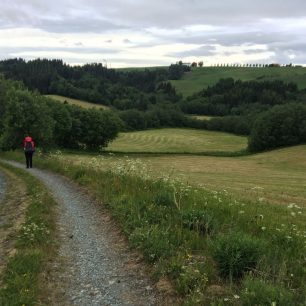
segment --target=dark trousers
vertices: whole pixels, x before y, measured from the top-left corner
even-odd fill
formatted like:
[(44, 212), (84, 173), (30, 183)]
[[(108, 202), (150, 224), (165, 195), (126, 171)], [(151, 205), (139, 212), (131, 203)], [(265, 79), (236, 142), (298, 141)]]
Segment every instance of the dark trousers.
[(32, 168), (32, 160), (33, 152), (25, 152), (26, 163), (26, 167), (28, 168)]

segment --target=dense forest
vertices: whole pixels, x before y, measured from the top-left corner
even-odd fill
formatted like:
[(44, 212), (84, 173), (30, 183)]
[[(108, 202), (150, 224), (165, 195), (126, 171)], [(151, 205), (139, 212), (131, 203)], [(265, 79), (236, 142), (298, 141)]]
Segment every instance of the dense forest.
[[(265, 81), (236, 81), (232, 78), (222, 79), (214, 85), (204, 89), (185, 99), (179, 95), (171, 84), (171, 80), (179, 80), (186, 72), (190, 71), (190, 67), (182, 64), (177, 64), (159, 68), (122, 70), (109, 69), (101, 64), (94, 63), (81, 66), (70, 66), (59, 60), (39, 59), (27, 62), (22, 59), (0, 60), (0, 71), (6, 78), (22, 82), (25, 86), (22, 90), (15, 87), (15, 97), (7, 100), (14, 101), (40, 101), (46, 109), (52, 123), (48, 126), (53, 126), (53, 141), (60, 146), (78, 147), (82, 144), (89, 148), (95, 148), (106, 145), (114, 136), (101, 139), (95, 133), (86, 133), (93, 122), (98, 126), (108, 118), (114, 119), (114, 135), (120, 130), (138, 130), (163, 127), (188, 127), (230, 132), (241, 135), (249, 135), (249, 150), (257, 151), (305, 142), (305, 130), (306, 122), (303, 115), (297, 116), (297, 109), (302, 115), (305, 109), (306, 95), (305, 91), (299, 91), (296, 84), (277, 80)], [(78, 108), (48, 101), (37, 93), (44, 94), (56, 94), (110, 106), (112, 111), (107, 112), (92, 110), (88, 111)], [(2, 134), (2, 142), (8, 144), (6, 133), (11, 134), (3, 126), (11, 121), (13, 125), (15, 118), (9, 119), (7, 114), (11, 113), (14, 107), (21, 108), (9, 102), (7, 107), (3, 101), (3, 106), (8, 108), (5, 119), (1, 121), (1, 129), (6, 132)], [(190, 114), (213, 116), (213, 119), (201, 121), (191, 118)], [(285, 128), (278, 122), (288, 117)], [(91, 140), (85, 139), (94, 134)], [(51, 132), (45, 131), (46, 136)]]
[(109, 69), (101, 64), (95, 63), (82, 66), (70, 66), (66, 64), (61, 60), (55, 60), (39, 59), (27, 62), (22, 59), (9, 59), (11, 60), (0, 61), (0, 71), (8, 78), (21, 81), (31, 90), (37, 90), (42, 94), (56, 94), (100, 104), (111, 105), (118, 109), (122, 110), (135, 108), (144, 111), (148, 109), (151, 104), (155, 104), (160, 100), (168, 100), (172, 101), (178, 99), (174, 88), (169, 89), (162, 86), (155, 86), (169, 79), (177, 79), (181, 78), (184, 72), (190, 68), (183, 65), (172, 65), (168, 68), (159, 68), (139, 70), (121, 70)]

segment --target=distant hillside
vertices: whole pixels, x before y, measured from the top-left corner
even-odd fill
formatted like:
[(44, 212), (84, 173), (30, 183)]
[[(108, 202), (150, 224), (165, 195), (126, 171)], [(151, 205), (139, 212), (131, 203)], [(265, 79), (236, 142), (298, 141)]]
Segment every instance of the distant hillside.
[(182, 79), (170, 81), (175, 87), (178, 93), (181, 93), (185, 97), (189, 96), (207, 87), (215, 84), (222, 78), (232, 78), (236, 80), (240, 79), (243, 81), (256, 80), (260, 81), (269, 80), (274, 80), (278, 79), (287, 82), (292, 82), (297, 84), (299, 89), (303, 89), (306, 88), (306, 67), (276, 67), (254, 68), (226, 67), (204, 67), (202, 68), (193, 68), (192, 71), (185, 73)]
[[(26, 61), (22, 59), (0, 60), (0, 72), (5, 78), (22, 81), (27, 88), (38, 91), (44, 95), (52, 95), (63, 101), (85, 106), (84, 101), (111, 107), (120, 118), (121, 130), (127, 131), (153, 129), (164, 127), (175, 127), (203, 129), (233, 133), (239, 135), (261, 135), (262, 131), (257, 123), (258, 130), (254, 130), (255, 123), (262, 117), (268, 133), (264, 140), (265, 144), (261, 143), (256, 150), (268, 149), (281, 146), (305, 143), (304, 130), (306, 119), (306, 68), (300, 67), (242, 67), (202, 67), (192, 69), (188, 65), (178, 64), (173, 64), (168, 67), (155, 67), (148, 69), (141, 68), (116, 70), (107, 68), (100, 63), (94, 63), (81, 66), (69, 66), (61, 60), (38, 59), (30, 61)], [(284, 136), (287, 141), (272, 141), (267, 141), (271, 131), (276, 130)], [(210, 120), (200, 120), (189, 115), (206, 116), (213, 118)], [(284, 113), (287, 117), (284, 121)]]
[(87, 109), (90, 108), (95, 108), (106, 109), (110, 109), (108, 108), (110, 107), (99, 104), (91, 103), (86, 101), (75, 99), (70, 98), (58, 95), (44, 95), (47, 97), (57, 101), (65, 103), (66, 102), (69, 104), (73, 105), (77, 105)]

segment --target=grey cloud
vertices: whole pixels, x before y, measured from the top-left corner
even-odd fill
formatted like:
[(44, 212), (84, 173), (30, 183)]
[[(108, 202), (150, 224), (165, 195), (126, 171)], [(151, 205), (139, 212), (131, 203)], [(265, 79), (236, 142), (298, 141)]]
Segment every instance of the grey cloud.
[(170, 0), (166, 1), (162, 0), (149, 1), (137, 0), (130, 1), (124, 0), (114, 0), (110, 3), (106, 1), (91, 0), (86, 2), (90, 5), (95, 6), (104, 10), (106, 14), (112, 18), (118, 18), (128, 25), (156, 26), (163, 27), (174, 27), (192, 24), (221, 24), (238, 23), (254, 20), (261, 18), (276, 18), (305, 16), (306, 8), (306, 2), (303, 0), (281, 1), (277, 0), (259, 0), (255, 1), (251, 0), (216, 0), (212, 1), (206, 0), (196, 0), (192, 1), (180, 0)]
[(34, 26), (39, 28), (48, 32), (63, 33), (78, 33), (87, 32), (100, 33), (105, 32), (110, 30), (114, 30), (123, 29), (124, 27), (116, 25), (110, 22), (103, 20), (94, 20), (90, 18), (86, 18), (84, 15), (84, 18), (79, 20), (73, 18), (69, 19), (61, 19), (56, 21), (48, 19), (42, 19), (37, 22)]
[(193, 24), (239, 24), (265, 18), (273, 18), (296, 17), (305, 16), (306, 8), (306, 2), (302, 0), (281, 1), (277, 0), (256, 0), (216, 0), (212, 1), (206, 0), (196, 0), (192, 1), (180, 0), (170, 0), (166, 1), (162, 0), (149, 1), (137, 0), (130, 1), (126, 0), (114, 0), (110, 3), (106, 0), (102, 1), (95, 0), (91, 0), (86, 2), (92, 6), (99, 8), (110, 18), (118, 18), (126, 25), (170, 27), (174, 27)]
[(226, 32), (221, 29), (215, 32), (204, 32), (200, 34), (196, 35), (192, 35), (190, 32), (189, 35), (178, 35), (174, 37), (169, 37), (169, 40), (183, 43), (194, 44), (204, 44), (209, 42), (213, 42), (215, 44), (220, 44), (224, 46), (239, 46), (243, 44), (247, 45), (260, 44), (266, 44), (284, 42), (292, 41), (296, 33), (270, 32), (268, 31), (264, 32), (257, 30), (249, 30), (249, 25), (244, 28), (231, 28)]
[(0, 14), (0, 28), (29, 27), (41, 29), (48, 32), (63, 33), (94, 32), (99, 33), (111, 30), (123, 29), (127, 27), (120, 25), (120, 21), (108, 20), (103, 15), (103, 10), (102, 13), (97, 12), (96, 7), (81, 6), (78, 0), (74, 2), (67, 0), (61, 1), (57, 0), (45, 2), (43, 1), (31, 0), (25, 1), (18, 0), (9, 2), (7, 0), (2, 6)]
[(178, 58), (182, 58), (192, 56), (198, 57), (201, 56), (212, 56), (216, 54), (216, 48), (215, 46), (207, 45), (205, 46), (200, 46), (200, 47), (185, 51), (179, 52), (172, 52), (167, 54), (167, 56), (175, 57)]
[(50, 52), (50, 54), (53, 52), (69, 52), (79, 54), (101, 54), (101, 56), (104, 54), (115, 54), (120, 52), (120, 50), (115, 49), (103, 48), (73, 47), (42, 47), (38, 48), (32, 47), (2, 47), (1, 50), (2, 58), (6, 57), (6, 58), (15, 56), (13, 54), (30, 53), (32, 52), (34, 54), (38, 52)]
[(248, 50), (244, 50), (244, 51), (243, 53), (247, 55), (250, 55), (258, 53), (261, 53), (266, 50), (260, 49), (250, 49)]
[(8, 24), (16, 26), (25, 24), (39, 26), (46, 30), (61, 31), (101, 31), (108, 29), (127, 27), (147, 27), (154, 26), (168, 28), (174, 28), (192, 24), (202, 24), (223, 25), (240, 24), (265, 18), (301, 17), (306, 15), (306, 1), (302, 0), (281, 1), (277, 0), (226, 0), (216, 0), (212, 1), (202, 0), (187, 1), (183, 0), (157, 0), (153, 1), (133, 0), (60, 0), (47, 1), (31, 0), (15, 0), (2, 3), (0, 16), (3, 24)]
[[(129, 46), (130, 41), (127, 39), (123, 40), (129, 48), (146, 47), (172, 43), (195, 44), (199, 47), (183, 52), (172, 52), (167, 55), (176, 57), (199, 56), (215, 56), (215, 49), (211, 46), (216, 44), (226, 47), (248, 45), (253, 46), (244, 53), (248, 55), (262, 52), (262, 49), (254, 50), (254, 45), (261, 45), (266, 46), (268, 50), (275, 53), (275, 60), (287, 60), (293, 53), (296, 57), (293, 61), (305, 61), (305, 51), (304, 34), (306, 30), (306, 0), (298, 0), (283, 1), (275, 0), (211, 0), (156, 0), (152, 1), (136, 0), (55, 0), (51, 1), (31, 0), (2, 0), (0, 14), (0, 29), (24, 27), (30, 27), (43, 30), (50, 33), (115, 33), (121, 30), (128, 36), (128, 31), (135, 31), (151, 39), (147, 42)], [(91, 51), (80, 44), (70, 51), (82, 54), (99, 52), (104, 53), (103, 48), (98, 51)], [(210, 25), (213, 27), (198, 31), (192, 30), (191, 25)], [(12, 51), (6, 50), (1, 50), (1, 57)], [(151, 32), (149, 28), (155, 28), (163, 31)], [(57, 52), (68, 48), (55, 48)], [(284, 22), (288, 22), (288, 27), (282, 27)], [(104, 43), (112, 43), (110, 39)], [(118, 52), (121, 50), (114, 50), (111, 52)]]

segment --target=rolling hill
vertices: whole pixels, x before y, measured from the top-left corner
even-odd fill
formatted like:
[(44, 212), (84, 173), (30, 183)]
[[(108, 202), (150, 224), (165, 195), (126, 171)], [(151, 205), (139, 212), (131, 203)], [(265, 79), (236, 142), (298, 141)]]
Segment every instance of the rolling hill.
[(225, 67), (203, 67), (201, 68), (195, 68), (185, 74), (181, 80), (171, 81), (171, 82), (175, 87), (178, 93), (181, 93), (185, 97), (189, 96), (207, 87), (215, 84), (222, 78), (232, 78), (236, 80), (240, 79), (243, 81), (256, 80), (260, 81), (280, 79), (286, 82), (293, 82), (297, 84), (299, 89), (303, 89), (306, 88), (306, 67), (277, 67), (255, 68)]

